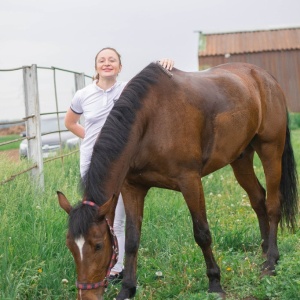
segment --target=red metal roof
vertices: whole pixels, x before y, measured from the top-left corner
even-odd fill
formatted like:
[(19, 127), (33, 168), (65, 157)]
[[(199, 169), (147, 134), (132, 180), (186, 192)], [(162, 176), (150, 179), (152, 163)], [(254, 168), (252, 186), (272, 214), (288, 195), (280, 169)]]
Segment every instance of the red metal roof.
[(222, 33), (206, 34), (200, 33), (199, 48), (199, 56), (210, 56), (230, 54), (249, 53), (268, 51), (293, 50), (300, 49), (300, 27), (298, 28), (291, 28), (267, 30), (251, 31), (240, 32)]

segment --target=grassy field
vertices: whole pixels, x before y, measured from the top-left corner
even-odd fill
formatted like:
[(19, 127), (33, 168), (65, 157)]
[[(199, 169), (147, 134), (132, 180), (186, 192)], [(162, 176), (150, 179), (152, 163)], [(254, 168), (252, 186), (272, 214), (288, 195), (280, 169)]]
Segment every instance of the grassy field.
[[(29, 176), (25, 174), (6, 184), (1, 186), (0, 215), (0, 300), (26, 299), (55, 300), (75, 299), (76, 288), (74, 284), (76, 276), (73, 259), (65, 244), (65, 237), (67, 216), (59, 207), (56, 197), (56, 190), (63, 191), (74, 204), (81, 198), (77, 190), (78, 174), (78, 156), (74, 155), (61, 161), (54, 161), (45, 165), (45, 192), (40, 192), (31, 184)], [(263, 261), (261, 256), (260, 239), (257, 220), (245, 193), (236, 182), (229, 166), (203, 179), (206, 197), (208, 218), (213, 238), (213, 250), (221, 271), (223, 288), (227, 291), (227, 300), (253, 299), (266, 300), (289, 300), (300, 299), (300, 270), (299, 266), (300, 248), (300, 231), (290, 235), (287, 231), (279, 232), (279, 247), (281, 258), (277, 270), (277, 276), (260, 278), (260, 266)], [(216, 299), (214, 295), (210, 295), (206, 292), (208, 283), (203, 256), (193, 238), (191, 219), (181, 194), (176, 192), (152, 188), (147, 197), (138, 264), (138, 289), (135, 299), (159, 300), (176, 299), (182, 300), (207, 299)], [(25, 167), (26, 163), (13, 164), (0, 152), (1, 181)], [(293, 142), (296, 159), (300, 167), (300, 130), (293, 130)], [(108, 287), (105, 299), (112, 299), (116, 296), (120, 286)], [(256, 160), (256, 170), (259, 178), (263, 178), (262, 168)], [(161, 277), (156, 276), (157, 271), (163, 272)], [(62, 283), (62, 279), (67, 279), (69, 283)]]
[[(20, 141), (9, 144), (5, 145), (4, 145), (0, 147), (0, 151), (2, 151), (14, 149), (18, 149), (20, 144)], [(20, 137), (19, 135), (10, 135), (6, 136), (0, 136), (0, 143), (11, 141), (17, 139), (21, 138)]]

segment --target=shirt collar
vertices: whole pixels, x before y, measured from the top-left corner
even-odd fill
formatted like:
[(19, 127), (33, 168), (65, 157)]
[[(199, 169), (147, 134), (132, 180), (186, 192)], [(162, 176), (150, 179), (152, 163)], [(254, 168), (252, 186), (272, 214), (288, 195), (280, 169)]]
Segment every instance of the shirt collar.
[(98, 80), (94, 80), (93, 83), (96, 88), (103, 92), (109, 92), (113, 90), (121, 84), (121, 82), (117, 81), (114, 85), (105, 91), (97, 85)]

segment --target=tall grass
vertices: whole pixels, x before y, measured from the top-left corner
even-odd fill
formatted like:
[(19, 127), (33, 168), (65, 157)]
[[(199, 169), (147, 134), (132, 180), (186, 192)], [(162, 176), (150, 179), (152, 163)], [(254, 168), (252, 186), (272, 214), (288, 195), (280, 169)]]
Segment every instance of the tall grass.
[[(37, 191), (26, 173), (13, 181), (1, 187), (0, 212), (0, 300), (28, 299), (75, 299), (76, 290), (74, 284), (76, 276), (73, 259), (65, 244), (66, 223), (67, 215), (59, 207), (56, 197), (56, 191), (61, 189), (74, 204), (81, 198), (77, 188), (79, 177), (78, 156), (74, 155), (62, 161), (55, 161), (45, 165), (45, 192)], [(237, 184), (229, 166), (203, 179), (206, 198), (208, 219), (213, 238), (213, 250), (217, 261), (221, 269), (222, 284), (227, 293), (227, 299), (245, 299), (249, 297), (256, 299), (284, 300), (299, 299), (300, 291), (300, 270), (299, 266), (300, 248), (300, 231), (290, 235), (287, 231), (279, 232), (279, 248), (281, 257), (277, 270), (277, 276), (260, 278), (260, 266), (262, 262), (258, 224), (256, 217), (243, 190)], [(181, 193), (159, 189), (151, 189), (146, 200), (145, 210), (138, 264), (138, 289), (135, 299), (178, 299), (182, 300), (205, 299), (216, 299), (215, 295), (210, 295), (206, 292), (208, 283), (203, 255), (193, 239), (191, 219)], [(14, 168), (21, 168), (25, 162), (21, 162), (21, 166), (15, 166), (1, 154), (0, 159), (0, 167), (2, 171), (2, 180), (10, 175)], [(300, 130), (292, 132), (296, 160), (300, 166)], [(108, 287), (105, 298), (112, 299), (117, 295), (120, 285)], [(256, 170), (259, 178), (263, 178), (263, 170), (256, 159)], [(162, 272), (162, 276), (155, 275), (158, 271)], [(69, 283), (63, 283), (62, 279), (67, 279)]]

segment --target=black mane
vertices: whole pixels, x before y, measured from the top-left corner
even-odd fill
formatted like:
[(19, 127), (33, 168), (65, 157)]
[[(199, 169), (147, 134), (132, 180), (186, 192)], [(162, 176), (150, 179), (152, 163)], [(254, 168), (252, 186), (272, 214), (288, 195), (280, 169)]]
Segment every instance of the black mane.
[(122, 152), (127, 142), (132, 126), (134, 123), (137, 111), (143, 106), (143, 99), (151, 86), (155, 85), (158, 81), (158, 79), (163, 73), (162, 67), (156, 63), (151, 63), (146, 67), (129, 82), (123, 91), (119, 99), (114, 106), (109, 115), (95, 143), (89, 169), (83, 180), (84, 192), (86, 199), (101, 205), (106, 202), (109, 195), (105, 195), (104, 191), (103, 184), (107, 178), (109, 171), (112, 162), (116, 160)]
[(100, 221), (97, 208), (94, 205), (94, 207), (87, 205), (84, 204), (80, 201), (71, 211), (69, 215), (69, 232), (71, 236), (75, 239), (82, 235), (83, 236), (85, 236), (93, 223), (98, 223), (96, 222)]

